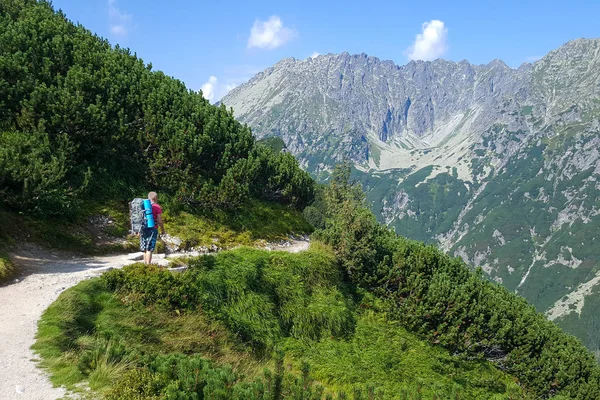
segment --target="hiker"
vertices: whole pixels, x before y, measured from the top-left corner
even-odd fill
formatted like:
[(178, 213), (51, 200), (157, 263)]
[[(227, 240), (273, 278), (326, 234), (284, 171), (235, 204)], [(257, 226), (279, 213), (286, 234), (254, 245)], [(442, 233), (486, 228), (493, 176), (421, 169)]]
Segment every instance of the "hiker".
[(140, 240), (140, 251), (144, 252), (144, 260), (145, 264), (151, 264), (152, 258), (152, 254), (155, 248), (158, 235), (158, 230), (157, 225), (161, 230), (161, 234), (164, 235), (165, 231), (164, 224), (162, 218), (162, 208), (157, 202), (157, 192), (149, 192), (148, 197), (152, 204), (152, 212), (155, 223), (155, 226), (151, 228), (143, 227), (141, 231)]

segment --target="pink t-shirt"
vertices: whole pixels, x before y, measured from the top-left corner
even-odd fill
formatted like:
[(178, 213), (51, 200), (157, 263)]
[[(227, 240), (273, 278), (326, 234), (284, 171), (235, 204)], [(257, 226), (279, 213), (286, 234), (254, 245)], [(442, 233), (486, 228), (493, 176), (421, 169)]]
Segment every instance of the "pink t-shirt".
[(162, 214), (162, 209), (160, 205), (156, 203), (153, 203), (152, 206), (152, 211), (154, 220), (156, 225), (158, 225), (158, 215)]

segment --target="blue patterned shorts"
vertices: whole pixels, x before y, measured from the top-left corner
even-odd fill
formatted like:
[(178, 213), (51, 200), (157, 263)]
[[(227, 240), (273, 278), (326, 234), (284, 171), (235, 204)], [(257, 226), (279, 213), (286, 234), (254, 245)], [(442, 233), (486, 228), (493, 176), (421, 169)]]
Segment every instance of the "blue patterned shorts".
[(158, 235), (158, 228), (142, 228), (140, 236), (140, 251), (144, 252), (147, 251), (154, 251)]

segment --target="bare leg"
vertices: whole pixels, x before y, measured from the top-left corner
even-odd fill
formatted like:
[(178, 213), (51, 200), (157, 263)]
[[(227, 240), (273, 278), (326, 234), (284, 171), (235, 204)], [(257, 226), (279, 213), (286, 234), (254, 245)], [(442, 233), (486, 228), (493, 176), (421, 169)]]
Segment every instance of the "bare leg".
[(152, 258), (152, 251), (146, 251), (145, 254), (145, 260), (146, 264), (151, 264)]

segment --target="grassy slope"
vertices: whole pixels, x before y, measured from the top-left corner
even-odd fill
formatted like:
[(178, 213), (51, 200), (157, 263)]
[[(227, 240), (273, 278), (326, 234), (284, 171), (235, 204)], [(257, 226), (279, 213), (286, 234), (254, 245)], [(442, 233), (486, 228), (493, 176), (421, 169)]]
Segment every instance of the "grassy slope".
[[(129, 216), (126, 201), (87, 202), (77, 215), (69, 220), (45, 218), (38, 216), (29, 216), (0, 208), (0, 218), (3, 222), (3, 228), (0, 232), (0, 285), (14, 275), (15, 270), (6, 253), (16, 244), (26, 242), (33, 242), (45, 247), (89, 254), (137, 251), (139, 242), (135, 236), (129, 235)], [(239, 245), (252, 245), (264, 240), (271, 241), (288, 238), (291, 234), (306, 234), (312, 232), (312, 227), (305, 220), (301, 213), (286, 206), (255, 201), (251, 201), (244, 209), (236, 213), (214, 213), (210, 215), (202, 215), (185, 212), (172, 212), (165, 206), (165, 221), (167, 232), (182, 239), (184, 249), (196, 246), (208, 246), (216, 242), (222, 249)], [(159, 239), (158, 252), (164, 251), (164, 246)]]
[(141, 266), (113, 272), (102, 279), (89, 280), (63, 293), (45, 313), (40, 323), (36, 350), (51, 373), (53, 382), (73, 388), (79, 382), (87, 380), (93, 390), (109, 391), (127, 371), (137, 367), (146, 368), (157, 355), (175, 353), (198, 354), (218, 365), (230, 365), (247, 380), (259, 377), (262, 369), (273, 367), (272, 351), (285, 349), (287, 370), (299, 375), (304, 360), (310, 363), (313, 376), (331, 393), (352, 393), (354, 387), (374, 387), (385, 392), (385, 398), (420, 393), (427, 398), (457, 395), (461, 398), (522, 398), (523, 394), (513, 378), (484, 363), (456, 359), (442, 349), (434, 347), (387, 320), (383, 311), (371, 300), (352, 294), (340, 278), (329, 250), (317, 245), (308, 252), (297, 254), (272, 253), (244, 248), (193, 261), (194, 269), (178, 276)]
[(313, 366), (314, 376), (334, 388), (350, 392), (352, 387), (358, 385), (365, 387), (375, 384), (390, 398), (394, 398), (394, 394), (403, 394), (409, 395), (418, 389), (427, 399), (437, 395), (439, 399), (450, 396), (458, 398), (520, 398), (524, 396), (521, 389), (512, 378), (496, 369), (492, 364), (458, 359), (441, 348), (432, 346), (392, 321), (386, 319), (385, 314), (371, 311), (358, 312), (356, 329), (353, 335), (346, 340), (328, 338), (309, 346), (292, 346), (292, 354), (299, 358), (306, 359)]
[(93, 390), (105, 389), (111, 386), (125, 370), (130, 369), (149, 355), (176, 353), (190, 354), (201, 353), (217, 362), (230, 364), (250, 373), (255, 373), (260, 364), (252, 359), (247, 348), (217, 321), (212, 321), (201, 313), (182, 315), (150, 307), (144, 307), (128, 304), (126, 298), (120, 298), (106, 289), (98, 278), (83, 282), (61, 295), (58, 301), (48, 308), (39, 324), (38, 339), (34, 347), (43, 359), (42, 365), (52, 372), (52, 383), (73, 388), (76, 383), (87, 380)]
[[(119, 238), (124, 239), (128, 231), (128, 216), (126, 207), (116, 202), (111, 202), (103, 204), (89, 204), (76, 216), (70, 219), (57, 219), (26, 215), (0, 208), (0, 216), (5, 227), (4, 236), (0, 238), (0, 243), (4, 242), (6, 247), (22, 242), (33, 242), (45, 247), (75, 251), (83, 253), (97, 253), (123, 250), (123, 245), (115, 246), (113, 240)], [(99, 227), (93, 220), (101, 215), (113, 221), (110, 225)]]
[(246, 245), (251, 245), (260, 240), (274, 240), (287, 238), (291, 234), (304, 234), (312, 232), (312, 227), (306, 222), (301, 213), (291, 208), (277, 204), (270, 204), (253, 201), (244, 209), (234, 213), (217, 212), (207, 216), (194, 215), (186, 212), (181, 212), (176, 214), (166, 213), (165, 218), (166, 228), (170, 234), (180, 237), (184, 242), (184, 246), (189, 247), (200, 245), (210, 245), (217, 239), (221, 247), (226, 247), (239, 244)]

